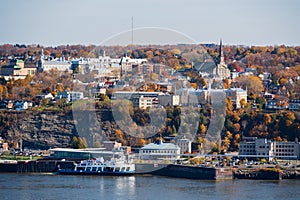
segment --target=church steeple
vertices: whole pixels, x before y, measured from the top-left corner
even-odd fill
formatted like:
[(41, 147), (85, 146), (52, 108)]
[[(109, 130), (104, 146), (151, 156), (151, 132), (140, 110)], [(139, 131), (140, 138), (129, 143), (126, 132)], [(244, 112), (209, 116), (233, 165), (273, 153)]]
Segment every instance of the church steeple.
[(219, 54), (219, 64), (224, 63), (225, 63), (224, 60), (224, 54), (222, 44), (222, 39), (220, 39)]

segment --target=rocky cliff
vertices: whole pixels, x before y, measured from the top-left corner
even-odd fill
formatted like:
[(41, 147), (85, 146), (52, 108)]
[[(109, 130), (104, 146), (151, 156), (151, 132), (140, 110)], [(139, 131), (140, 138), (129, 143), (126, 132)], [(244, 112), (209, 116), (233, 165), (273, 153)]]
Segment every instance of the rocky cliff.
[[(111, 118), (109, 112), (94, 112), (84, 111), (76, 112), (76, 117), (72, 111), (31, 111), (0, 111), (0, 135), (7, 143), (8, 141), (10, 147), (16, 147), (40, 149), (47, 149), (57, 147), (70, 147), (73, 136), (79, 136), (85, 138), (89, 146), (99, 146), (100, 140), (104, 140), (106, 134), (109, 135), (112, 128), (110, 121)], [(101, 121), (102, 118), (106, 120), (103, 124)]]

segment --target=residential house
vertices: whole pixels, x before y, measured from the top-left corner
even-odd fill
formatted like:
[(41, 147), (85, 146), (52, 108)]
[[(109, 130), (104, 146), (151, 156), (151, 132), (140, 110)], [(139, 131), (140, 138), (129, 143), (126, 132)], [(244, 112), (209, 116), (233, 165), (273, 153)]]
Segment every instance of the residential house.
[(73, 102), (84, 98), (83, 93), (84, 92), (70, 91), (66, 90), (62, 92), (58, 92), (57, 97), (56, 95), (56, 99), (66, 99), (68, 103), (69, 102)]
[(287, 109), (288, 107), (288, 99), (282, 98), (277, 98), (267, 101), (267, 102), (265, 106), (266, 109), (275, 110), (280, 110)]
[(29, 105), (27, 101), (19, 100), (18, 100), (14, 102), (14, 109), (17, 110), (27, 110), (28, 109), (28, 105)]
[(0, 109), (6, 109), (7, 107), (8, 101), (4, 100), (0, 100)]
[(289, 110), (300, 110), (300, 99), (291, 99), (293, 100), (289, 100), (288, 107)]

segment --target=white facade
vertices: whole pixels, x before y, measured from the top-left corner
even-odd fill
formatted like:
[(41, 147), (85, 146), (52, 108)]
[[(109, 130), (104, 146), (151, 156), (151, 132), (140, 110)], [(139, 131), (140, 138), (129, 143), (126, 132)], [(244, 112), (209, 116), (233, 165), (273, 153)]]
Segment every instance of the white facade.
[(227, 90), (225, 90), (226, 94), (226, 96), (229, 96), (231, 98), (232, 102), (235, 106), (237, 108), (241, 108), (241, 104), (240, 103), (242, 99), (244, 99), (246, 103), (247, 101), (247, 90), (244, 90), (240, 88), (231, 88)]
[(300, 157), (300, 144), (297, 140), (293, 142), (278, 142), (260, 138), (260, 139), (255, 138), (251, 138), (251, 141), (244, 141), (240, 142), (239, 155), (264, 157), (265, 156), (270, 159), (274, 158), (285, 159), (299, 159)]
[(84, 98), (83, 93), (84, 92), (68, 91), (62, 91), (64, 92), (59, 92), (56, 97), (56, 98), (61, 99), (67, 99), (68, 102), (73, 102)]
[(297, 156), (298, 158), (300, 157), (299, 146), (300, 144), (296, 141), (294, 142), (274, 142), (273, 147), (273, 155), (281, 159), (285, 159), (283, 158), (285, 157), (293, 159), (293, 157)]
[(113, 98), (117, 100), (118, 100), (124, 99), (132, 101), (134, 107), (138, 107), (143, 109), (150, 108), (154, 106), (158, 105), (158, 95), (161, 93), (157, 92), (143, 92), (125, 91), (118, 91), (114, 93), (113, 94)]
[(140, 153), (140, 158), (144, 160), (157, 160), (161, 159), (168, 160), (175, 160), (180, 158), (180, 148), (178, 145), (170, 143), (164, 143), (161, 141), (157, 143), (152, 143), (148, 144), (141, 148)]
[(179, 146), (180, 148), (180, 154), (191, 153), (192, 150), (191, 147), (192, 142), (188, 139), (176, 139), (176, 140), (175, 144)]
[(40, 68), (44, 71), (46, 71), (55, 70), (55, 69), (59, 71), (65, 71), (69, 72), (71, 69), (71, 63), (70, 61), (56, 60), (52, 60), (50, 61), (42, 61), (41, 64)]

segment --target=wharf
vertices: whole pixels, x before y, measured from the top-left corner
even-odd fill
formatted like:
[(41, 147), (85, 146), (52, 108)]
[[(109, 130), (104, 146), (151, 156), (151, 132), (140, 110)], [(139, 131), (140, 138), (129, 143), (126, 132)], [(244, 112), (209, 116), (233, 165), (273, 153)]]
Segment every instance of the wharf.
[(2, 160), (0, 163), (0, 172), (19, 173), (39, 173), (52, 172), (56, 172), (58, 168), (73, 168), (75, 164), (71, 161), (67, 161), (47, 160), (38, 160), (18, 161)]
[(283, 178), (283, 172), (274, 168), (270, 169), (267, 168), (263, 169), (242, 169), (234, 170), (233, 175), (235, 179), (249, 179), (266, 180), (282, 180)]

